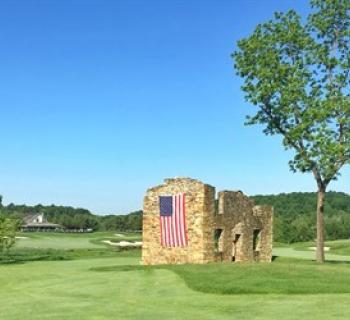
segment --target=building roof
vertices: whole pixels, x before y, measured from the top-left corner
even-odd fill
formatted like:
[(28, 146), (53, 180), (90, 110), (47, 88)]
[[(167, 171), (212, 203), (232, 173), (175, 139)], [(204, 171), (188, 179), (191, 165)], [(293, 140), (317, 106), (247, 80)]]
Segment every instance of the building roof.
[[(35, 213), (33, 214), (28, 214), (24, 217), (23, 227), (60, 227), (60, 225), (58, 224), (50, 223), (46, 218), (44, 215), (44, 213)], [(39, 217), (41, 217), (41, 221), (38, 220)]]
[(42, 216), (42, 218), (43, 222), (47, 222), (47, 220), (44, 215), (43, 213), (30, 213), (26, 215), (23, 220), (24, 220), (25, 225), (26, 224), (30, 223), (34, 221), (40, 216)]

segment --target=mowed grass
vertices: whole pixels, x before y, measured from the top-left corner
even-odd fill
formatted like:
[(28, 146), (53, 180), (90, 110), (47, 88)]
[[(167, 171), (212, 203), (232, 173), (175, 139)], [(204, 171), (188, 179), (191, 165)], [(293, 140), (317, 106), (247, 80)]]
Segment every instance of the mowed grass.
[[(114, 247), (102, 242), (108, 240), (116, 242), (121, 241), (134, 241), (128, 239), (135, 239), (139, 241), (141, 237), (140, 234), (126, 234), (110, 232), (97, 232), (95, 233), (77, 234), (71, 233), (24, 233), (17, 235), (20, 237), (17, 241), (15, 247), (11, 250), (9, 255), (0, 255), (0, 264), (9, 263), (19, 263), (29, 261), (48, 261), (67, 260), (78, 259), (99, 258), (112, 257), (116, 256), (116, 252), (123, 250), (122, 248)], [(134, 249), (129, 255), (137, 255)]]
[(136, 241), (141, 238), (141, 234), (127, 234), (111, 232), (97, 232), (95, 233), (32, 233), (23, 233), (19, 235), (26, 238), (17, 240), (16, 248), (20, 248), (61, 249), (65, 250), (70, 249), (86, 249), (99, 248), (102, 246), (109, 246), (102, 242), (103, 240), (122, 241)]
[[(329, 251), (327, 251), (327, 254), (336, 255), (350, 255), (350, 240), (336, 240), (334, 241), (326, 241), (325, 243), (325, 247), (329, 247)], [(314, 251), (310, 248), (314, 248), (316, 246), (315, 242), (304, 242), (302, 243), (296, 243), (291, 246), (296, 250), (303, 251)]]
[[(29, 262), (21, 264), (0, 265), (0, 319), (11, 320), (34, 319), (66, 320), (79, 319), (103, 320), (108, 319), (198, 319), (255, 319), (259, 320), (284, 319), (321, 319), (350, 319), (350, 265), (346, 263), (331, 263), (321, 266), (311, 261), (285, 258), (278, 258), (271, 264), (228, 264), (186, 265), (145, 267), (140, 265), (140, 250), (117, 252), (101, 245), (102, 250), (110, 250), (113, 256), (100, 258), (87, 255), (88, 259), (81, 256), (74, 260)], [(114, 235), (87, 235), (91, 239), (97, 239)], [(71, 250), (93, 250), (93, 248)]]
[(120, 265), (137, 265), (140, 260), (136, 257), (116, 257), (112, 258), (53, 262), (36, 262), (20, 265), (0, 266), (0, 318), (8, 320), (19, 319), (94, 319), (161, 319), (165, 317), (169, 319), (226, 319), (255, 319), (259, 320), (274, 319), (346, 319), (350, 317), (349, 294), (334, 293), (330, 294), (240, 294), (228, 295), (203, 293), (192, 289), (178, 273), (168, 269), (145, 268), (124, 272), (97, 272), (90, 269)]
[(350, 293), (350, 265), (342, 263), (329, 263), (321, 266), (315, 262), (311, 262), (295, 259), (280, 258), (271, 264), (244, 263), (226, 264), (190, 265), (152, 266), (148, 267), (140, 266), (115, 266), (98, 268), (93, 270), (104, 272), (119, 272), (143, 270), (146, 271), (162, 269), (173, 271), (181, 277), (189, 287), (195, 290), (206, 293), (229, 294), (314, 294), (337, 293)]

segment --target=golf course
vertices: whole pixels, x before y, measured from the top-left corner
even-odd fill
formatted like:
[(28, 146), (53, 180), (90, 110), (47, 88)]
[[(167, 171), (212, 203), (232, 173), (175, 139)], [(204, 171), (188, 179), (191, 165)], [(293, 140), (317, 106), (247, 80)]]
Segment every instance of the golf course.
[(327, 264), (320, 265), (313, 261), (314, 255), (312, 243), (296, 243), (291, 246), (274, 244), (274, 260), (271, 264), (255, 263), (223, 263), (203, 265), (174, 265), (145, 267), (140, 264), (141, 249), (137, 248), (129, 249), (110, 245), (105, 242), (117, 243), (121, 241), (135, 242), (141, 239), (140, 234), (117, 234), (110, 232), (98, 232), (89, 234), (39, 233), (19, 233), (16, 245), (7, 257), (2, 257), (0, 268), (0, 319), (12, 320), (21, 319), (157, 319), (165, 317), (169, 319), (257, 319), (346, 319), (350, 317), (350, 307), (348, 303), (350, 296), (350, 240), (327, 242)]

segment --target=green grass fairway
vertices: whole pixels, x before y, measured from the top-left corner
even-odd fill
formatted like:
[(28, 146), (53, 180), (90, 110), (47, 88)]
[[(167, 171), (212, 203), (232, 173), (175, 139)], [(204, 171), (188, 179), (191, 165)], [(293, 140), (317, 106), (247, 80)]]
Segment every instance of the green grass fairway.
[(316, 294), (339, 293), (350, 293), (350, 265), (342, 263), (331, 263), (321, 266), (313, 262), (296, 259), (280, 258), (272, 264), (241, 263), (233, 264), (224, 263), (220, 264), (213, 263), (206, 265), (186, 265), (156, 266), (148, 267), (133, 265), (129, 266), (121, 265), (110, 267), (97, 268), (93, 270), (104, 272), (147, 271), (163, 269), (172, 271), (179, 275), (186, 283), (192, 289), (206, 293), (231, 294)]
[(79, 235), (56, 236), (45, 234), (45, 237), (37, 236), (33, 236), (27, 239), (19, 239), (17, 246), (19, 248), (40, 248), (45, 249), (49, 248), (62, 249), (80, 249), (95, 248), (99, 246), (90, 242), (90, 238), (86, 237), (86, 238)]
[[(350, 240), (337, 240), (333, 241), (327, 241), (324, 246), (330, 248), (328, 249), (330, 250), (325, 253), (331, 256), (338, 255), (346, 255), (350, 256)], [(315, 247), (315, 243), (311, 242), (304, 242), (302, 243), (297, 243), (293, 244), (293, 248), (296, 250), (307, 251), (313, 251), (309, 248)]]
[[(275, 246), (273, 251), (274, 255), (282, 257), (293, 257), (303, 259), (311, 260), (315, 258), (315, 251), (309, 248), (315, 247), (315, 243), (311, 242), (304, 242), (302, 243), (295, 243), (289, 246), (279, 244)], [(335, 241), (329, 241), (325, 243), (325, 246), (331, 248), (325, 254), (328, 261), (350, 261), (350, 240), (337, 240)]]
[[(123, 252), (110, 251), (111, 256), (102, 258), (84, 256), (68, 261), (42, 261), (17, 264), (0, 265), (0, 320), (40, 319), (63, 320), (89, 319), (93, 320), (124, 319), (220, 319), (254, 319), (258, 320), (285, 319), (316, 319), (320, 320), (339, 319), (350, 319), (350, 263), (328, 263), (324, 266), (320, 266), (311, 261), (298, 259), (278, 258), (271, 264), (223, 264), (151, 267), (142, 267), (139, 263), (139, 251)], [(110, 234), (78, 235), (90, 240), (114, 236)], [(294, 256), (305, 252), (286, 247), (277, 250), (290, 249)], [(33, 235), (44, 241), (48, 235)], [(80, 249), (88, 251), (94, 248)], [(53, 238), (60, 235), (49, 235)], [(112, 249), (101, 246), (105, 250)], [(68, 237), (67, 242), (73, 241)]]
[[(98, 232), (88, 234), (56, 233), (30, 233), (18, 234), (19, 238), (15, 246), (11, 251), (9, 256), (0, 255), (0, 264), (17, 262), (40, 261), (44, 260), (49, 261), (65, 260), (80, 259), (95, 258), (116, 257), (116, 251), (122, 251), (123, 249), (102, 242), (108, 240), (113, 242), (126, 241), (141, 241), (141, 234), (126, 234), (110, 232)], [(135, 250), (126, 254), (134, 256), (138, 254)], [(119, 255), (125, 255), (125, 253), (119, 253)]]
[(101, 241), (106, 240), (123, 241), (121, 240), (130, 241), (139, 240), (141, 236), (136, 234), (127, 235), (119, 233), (111, 232), (98, 232), (94, 233), (87, 233), (83, 234), (75, 233), (24, 233), (19, 236), (24, 237), (28, 237), (24, 239), (19, 239), (16, 244), (17, 248), (57, 249), (62, 249), (66, 250), (71, 249), (86, 249), (99, 248), (102, 246), (107, 246)]

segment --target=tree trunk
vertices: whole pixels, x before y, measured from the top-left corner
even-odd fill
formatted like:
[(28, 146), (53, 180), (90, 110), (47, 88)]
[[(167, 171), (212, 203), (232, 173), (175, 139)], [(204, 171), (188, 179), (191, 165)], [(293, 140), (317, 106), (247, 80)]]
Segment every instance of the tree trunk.
[(324, 263), (325, 259), (324, 246), (324, 208), (325, 192), (325, 188), (319, 188), (318, 192), (317, 207), (317, 234), (316, 257), (316, 261), (320, 263)]

